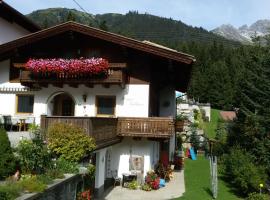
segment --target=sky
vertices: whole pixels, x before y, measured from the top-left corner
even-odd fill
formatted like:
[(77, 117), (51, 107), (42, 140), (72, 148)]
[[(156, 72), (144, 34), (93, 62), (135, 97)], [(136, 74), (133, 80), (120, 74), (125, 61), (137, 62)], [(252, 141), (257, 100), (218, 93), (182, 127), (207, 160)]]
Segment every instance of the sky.
[(180, 20), (185, 23), (193, 26), (202, 27), (208, 30), (211, 30), (223, 24), (231, 24), (236, 27), (246, 24), (249, 25), (260, 19), (270, 19), (270, 0), (3, 0), (7, 3), (23, 14), (28, 14), (35, 10), (56, 7), (74, 8), (78, 10), (82, 11), (74, 1), (76, 1), (88, 12), (92, 14), (117, 13), (125, 14), (129, 11), (137, 11), (140, 13), (147, 13), (159, 16)]

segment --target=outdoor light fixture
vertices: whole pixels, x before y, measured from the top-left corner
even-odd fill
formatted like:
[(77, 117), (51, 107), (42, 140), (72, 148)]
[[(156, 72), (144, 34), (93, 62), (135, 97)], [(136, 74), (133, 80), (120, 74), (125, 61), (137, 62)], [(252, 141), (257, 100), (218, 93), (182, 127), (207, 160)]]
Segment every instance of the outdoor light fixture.
[(84, 94), (82, 96), (84, 103), (86, 103), (87, 96), (88, 95)]

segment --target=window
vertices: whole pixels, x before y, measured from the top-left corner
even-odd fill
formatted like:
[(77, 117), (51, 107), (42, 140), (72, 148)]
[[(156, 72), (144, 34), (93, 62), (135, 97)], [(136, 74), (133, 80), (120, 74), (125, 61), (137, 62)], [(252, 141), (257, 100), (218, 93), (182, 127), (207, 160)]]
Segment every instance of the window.
[(17, 113), (33, 113), (34, 96), (30, 95), (17, 95)]
[(114, 116), (115, 114), (116, 99), (115, 96), (97, 96), (96, 99), (97, 115), (106, 116)]

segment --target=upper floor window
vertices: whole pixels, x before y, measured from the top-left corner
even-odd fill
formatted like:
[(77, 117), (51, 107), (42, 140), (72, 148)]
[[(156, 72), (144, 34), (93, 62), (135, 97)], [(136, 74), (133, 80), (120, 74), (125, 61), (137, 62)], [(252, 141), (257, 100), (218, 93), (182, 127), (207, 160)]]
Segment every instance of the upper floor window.
[(17, 95), (17, 107), (16, 112), (19, 113), (33, 113), (34, 97), (33, 95)]
[(114, 96), (97, 96), (96, 99), (96, 104), (97, 116), (115, 116), (116, 99), (116, 97)]

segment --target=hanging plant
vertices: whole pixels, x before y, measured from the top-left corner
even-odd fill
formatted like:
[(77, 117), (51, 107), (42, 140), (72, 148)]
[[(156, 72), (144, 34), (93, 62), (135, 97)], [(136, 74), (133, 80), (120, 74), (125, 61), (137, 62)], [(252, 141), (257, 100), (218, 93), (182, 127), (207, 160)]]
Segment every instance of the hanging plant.
[(30, 59), (26, 64), (26, 69), (33, 72), (34, 73), (50, 73), (71, 75), (82, 74), (92, 75), (107, 74), (109, 66), (109, 64), (107, 60), (102, 58), (78, 59), (63, 59), (59, 58), (61, 59)]

